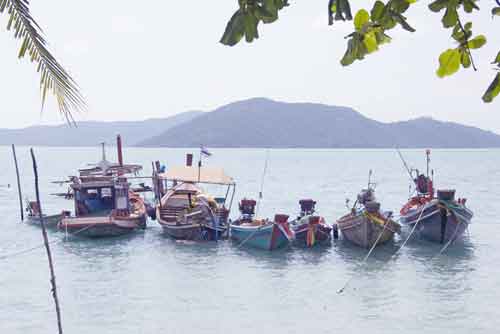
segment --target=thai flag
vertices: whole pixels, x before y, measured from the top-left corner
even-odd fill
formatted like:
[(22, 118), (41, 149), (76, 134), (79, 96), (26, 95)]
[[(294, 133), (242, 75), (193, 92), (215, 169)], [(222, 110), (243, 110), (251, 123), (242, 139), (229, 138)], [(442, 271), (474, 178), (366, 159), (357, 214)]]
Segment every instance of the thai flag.
[(208, 157), (212, 155), (213, 154), (209, 152), (208, 149), (203, 146), (200, 147), (201, 153), (202, 155)]

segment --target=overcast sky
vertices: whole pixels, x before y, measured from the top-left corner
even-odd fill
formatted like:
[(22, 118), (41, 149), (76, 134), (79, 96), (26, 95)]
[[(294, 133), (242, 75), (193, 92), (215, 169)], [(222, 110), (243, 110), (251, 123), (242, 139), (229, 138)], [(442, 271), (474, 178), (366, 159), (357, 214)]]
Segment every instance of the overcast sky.
[[(168, 116), (188, 110), (209, 110), (233, 101), (260, 96), (291, 102), (316, 102), (353, 107), (366, 116), (382, 121), (404, 120), (421, 116), (431, 116), (437, 119), (454, 121), (500, 132), (500, 98), (488, 105), (481, 102), (481, 96), (495, 75), (490, 64), (500, 47), (500, 18), (492, 21), (490, 11), (493, 1), (481, 1), (482, 13), (468, 16), (474, 20), (473, 32), (487, 34), (488, 44), (473, 55), (480, 71), (464, 70), (450, 78), (438, 79), (435, 74), (439, 52), (455, 45), (440, 23), (442, 14), (433, 14), (426, 8), (428, 1), (420, 1), (407, 12), (410, 22), (418, 31), (412, 34), (398, 28), (391, 32), (394, 41), (363, 61), (343, 69), (339, 62), (347, 45), (343, 37), (352, 31), (352, 22), (327, 25), (327, 0), (290, 0), (292, 5), (281, 12), (280, 20), (273, 24), (260, 26), (260, 39), (251, 44), (241, 43), (232, 49), (218, 43), (226, 23), (236, 8), (237, 0), (195, 1), (174, 1), (90, 0), (84, 1), (62, 0), (32, 0), (32, 13), (44, 29), (52, 50), (73, 75), (81, 87), (88, 101), (89, 112), (75, 117), (79, 120), (136, 120)], [(6, 29), (7, 19), (5, 14), (0, 19), (0, 92), (3, 115), (0, 127), (15, 128), (38, 124), (59, 123), (61, 119), (52, 100), (40, 115), (40, 95), (34, 67), (28, 60), (17, 60), (17, 53), (20, 45)], [(355, 10), (371, 1), (352, 1)]]

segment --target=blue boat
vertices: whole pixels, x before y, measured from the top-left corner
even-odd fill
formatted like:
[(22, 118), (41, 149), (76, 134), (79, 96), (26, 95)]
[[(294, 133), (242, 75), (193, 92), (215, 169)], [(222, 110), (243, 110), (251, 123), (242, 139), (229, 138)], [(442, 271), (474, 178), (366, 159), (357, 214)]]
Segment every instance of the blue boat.
[[(467, 229), (473, 216), (473, 212), (465, 206), (465, 202), (462, 200), (457, 201), (452, 198), (443, 199), (438, 190), (438, 198), (427, 198), (422, 200), (420, 205), (412, 205), (406, 210), (402, 211), (401, 219), (401, 223), (408, 226), (411, 230), (415, 227), (416, 232), (423, 238), (432, 241), (442, 243), (452, 242), (461, 237)], [(454, 190), (448, 192), (454, 192)]]
[[(466, 198), (461, 198), (455, 199), (455, 189), (447, 189), (437, 190), (437, 196), (434, 190), (434, 183), (429, 174), (430, 151), (427, 149), (427, 174), (422, 174), (417, 170), (408, 170), (409, 174), (412, 178), (415, 184), (416, 195), (409, 199), (400, 211), (401, 216), (400, 220), (402, 224), (417, 232), (422, 238), (432, 241), (442, 243), (450, 243), (462, 237), (465, 231), (467, 230), (473, 216), (473, 212), (466, 206)], [(416, 172), (416, 177), (413, 179), (413, 172)]]
[(239, 219), (231, 223), (230, 228), (231, 238), (239, 243), (241, 246), (246, 245), (254, 248), (266, 250), (273, 250), (285, 247), (292, 241), (294, 234), (290, 228), (287, 215), (279, 214), (275, 215), (274, 222), (267, 219), (263, 220), (254, 219), (254, 211), (256, 202), (252, 200), (243, 199), (240, 204), (241, 215)]

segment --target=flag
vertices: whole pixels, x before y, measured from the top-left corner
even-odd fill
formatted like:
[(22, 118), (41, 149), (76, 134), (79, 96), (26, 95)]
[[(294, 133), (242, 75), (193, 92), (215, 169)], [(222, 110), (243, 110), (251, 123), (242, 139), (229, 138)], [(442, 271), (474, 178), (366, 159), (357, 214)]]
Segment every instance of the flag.
[(209, 152), (208, 149), (203, 146), (201, 146), (200, 149), (202, 155), (208, 157), (212, 155), (213, 154)]

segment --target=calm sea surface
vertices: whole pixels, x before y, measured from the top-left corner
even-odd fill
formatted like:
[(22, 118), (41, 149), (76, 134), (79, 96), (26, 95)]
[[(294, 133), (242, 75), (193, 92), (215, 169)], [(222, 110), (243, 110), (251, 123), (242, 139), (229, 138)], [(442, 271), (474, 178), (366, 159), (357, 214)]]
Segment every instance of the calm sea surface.
[[(157, 222), (151, 221), (147, 229), (129, 237), (103, 240), (67, 239), (59, 232), (49, 232), (53, 252), (65, 333), (156, 333), (330, 333), (341, 330), (346, 333), (496, 333), (500, 327), (500, 150), (433, 150), (432, 161), (437, 186), (443, 188), (456, 187), (458, 196), (468, 198), (468, 205), (475, 213), (469, 236), (465, 241), (452, 245), (442, 256), (434, 257), (441, 247), (415, 238), (396, 255), (392, 256), (403, 240), (398, 237), (394, 243), (377, 248), (365, 265), (359, 266), (366, 252), (339, 240), (330, 246), (310, 250), (293, 248), (272, 252), (238, 249), (229, 241), (196, 244), (176, 242), (163, 237)], [(319, 212), (330, 222), (346, 212), (345, 198), (354, 198), (358, 190), (366, 184), (368, 169), (373, 169), (379, 198), (384, 208), (397, 212), (408, 196), (408, 178), (396, 153), (392, 150), (270, 150), (261, 211), (263, 216), (271, 216), (278, 212), (297, 214), (299, 199), (309, 197), (317, 199)], [(41, 229), (20, 223), (16, 186), (7, 189), (6, 184), (15, 184), (15, 175), (9, 147), (0, 147), (0, 333), (25, 334), (56, 333), (57, 329), (51, 296), (46, 255), (43, 247), (21, 255), (17, 252), (41, 245)], [(46, 213), (60, 212), (62, 208), (71, 208), (72, 203), (49, 195), (67, 189), (51, 182), (75, 173), (75, 169), (100, 158), (98, 148), (35, 148), (39, 165), (43, 208)], [(224, 167), (237, 181), (236, 200), (258, 194), (266, 154), (264, 150), (216, 149), (205, 164)], [(144, 175), (150, 175), (151, 161), (158, 159), (169, 165), (182, 164), (187, 150), (126, 148), (125, 161), (144, 164)], [(34, 198), (33, 177), (28, 148), (18, 147), (24, 196)], [(403, 151), (410, 165), (423, 169), (426, 163), (423, 150)], [(351, 283), (343, 294), (336, 293), (351, 277)], [(237, 206), (233, 205), (232, 217), (237, 216)], [(109, 149), (110, 158), (116, 155)]]

